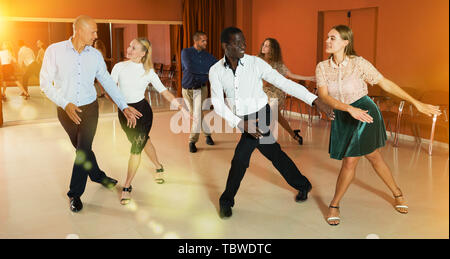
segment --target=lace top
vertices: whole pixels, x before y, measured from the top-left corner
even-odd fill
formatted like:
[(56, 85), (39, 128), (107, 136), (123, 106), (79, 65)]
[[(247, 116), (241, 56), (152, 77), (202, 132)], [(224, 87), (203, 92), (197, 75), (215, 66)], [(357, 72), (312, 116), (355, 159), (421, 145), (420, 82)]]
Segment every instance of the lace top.
[[(268, 96), (269, 100), (274, 98), (279, 100), (278, 101), (278, 106), (283, 108), (284, 104), (285, 98), (285, 93), (280, 89), (269, 83), (265, 81), (263, 83), (263, 89), (267, 96)], [(286, 66), (282, 63), (281, 64), (277, 64), (273, 65), (273, 68), (277, 70), (280, 74), (286, 77), (288, 70)]]
[(382, 74), (369, 62), (361, 57), (354, 56), (350, 57), (346, 57), (342, 63), (338, 65), (334, 62), (332, 58), (319, 63), (316, 68), (316, 74), (317, 86), (320, 87), (327, 86), (329, 95), (334, 98), (346, 104), (350, 104), (368, 94), (367, 83), (371, 85), (379, 83), (383, 78)]

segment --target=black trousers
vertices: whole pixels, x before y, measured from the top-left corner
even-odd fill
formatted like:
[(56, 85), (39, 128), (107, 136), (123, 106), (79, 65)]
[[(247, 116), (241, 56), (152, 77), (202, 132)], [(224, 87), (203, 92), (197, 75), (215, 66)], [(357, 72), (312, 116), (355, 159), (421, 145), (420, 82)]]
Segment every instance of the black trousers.
[[(234, 198), (239, 188), (241, 182), (248, 167), (251, 156), (254, 150), (258, 149), (266, 158), (270, 160), (276, 169), (277, 169), (288, 184), (297, 190), (305, 190), (307, 187), (309, 182), (307, 178), (303, 176), (292, 160), (288, 157), (286, 153), (282, 151), (280, 146), (275, 139), (270, 133), (265, 134), (261, 139), (256, 139), (245, 131), (241, 136), (240, 140), (236, 147), (234, 156), (231, 162), (231, 166), (228, 177), (225, 190), (221, 196), (219, 202), (221, 207), (234, 207)], [(258, 124), (261, 124), (263, 118), (265, 118), (266, 125), (258, 125), (259, 128), (263, 130), (263, 132), (267, 132), (268, 126), (272, 120), (270, 114), (270, 108), (268, 105), (258, 112), (244, 117), (244, 120), (259, 118)]]
[(94, 152), (92, 150), (92, 145), (98, 122), (98, 117), (99, 113), (97, 100), (90, 104), (78, 107), (83, 111), (78, 114), (81, 119), (81, 123), (78, 125), (73, 122), (62, 108), (58, 106), (58, 118), (69, 137), (76, 150), (76, 157), (74, 162), (70, 184), (70, 189), (67, 195), (71, 197), (81, 196), (84, 192), (88, 175), (92, 182), (101, 183), (102, 179), (106, 177), (106, 175), (98, 166)]

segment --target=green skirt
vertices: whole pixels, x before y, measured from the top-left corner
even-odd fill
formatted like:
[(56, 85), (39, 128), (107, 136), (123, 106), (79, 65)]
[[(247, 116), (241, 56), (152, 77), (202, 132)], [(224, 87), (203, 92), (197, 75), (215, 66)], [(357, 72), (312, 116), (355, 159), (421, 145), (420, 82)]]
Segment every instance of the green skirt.
[(385, 146), (387, 138), (385, 126), (381, 113), (376, 105), (368, 96), (364, 96), (350, 105), (364, 110), (368, 110), (368, 114), (373, 118), (373, 123), (368, 123), (362, 122), (353, 118), (350, 113), (334, 109), (335, 117), (331, 124), (331, 130), (329, 148), (330, 157), (334, 159), (342, 160), (343, 157), (355, 157), (367, 155), (379, 148)]

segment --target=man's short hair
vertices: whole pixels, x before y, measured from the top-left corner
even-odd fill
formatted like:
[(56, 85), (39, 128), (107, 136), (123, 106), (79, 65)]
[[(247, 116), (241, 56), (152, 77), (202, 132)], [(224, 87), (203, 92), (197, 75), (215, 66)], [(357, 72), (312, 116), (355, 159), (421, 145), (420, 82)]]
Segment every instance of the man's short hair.
[(193, 38), (194, 41), (198, 41), (201, 36), (206, 36), (206, 33), (202, 31), (198, 31), (194, 33)]
[(242, 33), (242, 32), (239, 28), (233, 27), (226, 27), (221, 33), (221, 43), (229, 43), (231, 39), (231, 36), (238, 33)]

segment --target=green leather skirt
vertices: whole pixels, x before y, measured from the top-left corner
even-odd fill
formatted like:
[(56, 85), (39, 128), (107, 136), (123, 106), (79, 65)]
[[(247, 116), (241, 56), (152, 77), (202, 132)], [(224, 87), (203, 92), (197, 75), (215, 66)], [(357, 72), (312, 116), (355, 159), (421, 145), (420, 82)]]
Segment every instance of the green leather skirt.
[(373, 118), (373, 123), (368, 123), (362, 122), (353, 118), (350, 113), (334, 109), (335, 117), (331, 124), (331, 130), (329, 148), (330, 157), (341, 161), (343, 157), (355, 157), (367, 155), (379, 148), (385, 146), (387, 138), (385, 126), (381, 113), (376, 105), (368, 96), (364, 96), (350, 105), (364, 110), (368, 110), (368, 114)]

